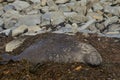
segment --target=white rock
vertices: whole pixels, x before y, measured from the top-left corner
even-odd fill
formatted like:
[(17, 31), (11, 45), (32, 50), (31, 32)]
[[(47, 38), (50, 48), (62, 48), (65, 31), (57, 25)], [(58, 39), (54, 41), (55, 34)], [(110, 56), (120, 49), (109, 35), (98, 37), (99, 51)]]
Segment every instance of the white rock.
[(42, 19), (41, 26), (48, 25), (50, 24), (51, 16), (50, 12), (46, 12), (46, 13), (42, 15)]
[(79, 2), (81, 6), (85, 6), (87, 4), (88, 0), (79, 0), (81, 1), (77, 1)]
[(47, 30), (43, 28), (40, 28), (40, 30), (35, 32), (28, 32), (23, 34), (23, 36), (27, 35), (28, 36), (34, 36), (38, 34), (49, 32), (52, 30), (50, 29)]
[(61, 4), (68, 2), (70, 0), (57, 0), (54, 2), (60, 4), (63, 3)]
[(67, 24), (66, 23), (65, 27), (61, 27), (59, 30), (52, 32), (55, 33), (63, 33), (71, 35), (74, 35), (77, 31), (78, 33), (77, 29), (78, 27), (76, 23), (71, 24), (73, 25)]
[(41, 21), (40, 19), (41, 15), (35, 14), (37, 15), (25, 15), (21, 16), (18, 20), (18, 24), (17, 22), (16, 26), (24, 25), (31, 26), (39, 25)]
[(75, 3), (73, 2), (69, 2), (71, 3), (66, 3), (66, 6), (70, 7), (68, 8), (72, 10), (73, 10), (75, 5)]
[(115, 23), (117, 24), (112, 24), (107, 27), (109, 27), (108, 30), (110, 32), (120, 32), (120, 24)]
[(76, 12), (64, 12), (65, 17), (69, 17), (77, 14)]
[(93, 4), (93, 10), (96, 11), (104, 9), (103, 8), (103, 6), (99, 3), (101, 2)]
[(3, 25), (3, 23), (4, 23), (2, 18), (0, 18), (0, 27), (4, 26)]
[(85, 15), (87, 10), (87, 7), (86, 6), (82, 6), (78, 5), (80, 6), (74, 6), (76, 7), (72, 10), (78, 13), (80, 15)]
[(0, 13), (0, 17), (3, 13), (4, 15), (4, 12), (1, 8)]
[(12, 5), (5, 5), (3, 9), (5, 12), (9, 10), (13, 10), (14, 8), (14, 6)]
[(19, 17), (20, 15), (18, 11), (12, 10), (10, 10), (6, 12), (2, 15), (3, 19), (7, 19), (13, 17)]
[(38, 10), (33, 10), (26, 13), (29, 15), (41, 14), (40, 13), (40, 11)]
[(5, 51), (7, 52), (11, 52), (15, 49), (17, 48), (24, 42), (25, 38), (21, 38), (19, 39), (13, 40), (6, 44)]
[(64, 11), (62, 12), (69, 11), (70, 13), (71, 9), (65, 4), (62, 4), (60, 5), (59, 6), (59, 10)]
[(116, 34), (120, 34), (120, 32), (116, 31), (117, 32), (109, 32), (105, 33), (110, 35), (111, 33), (112, 35)]
[(73, 33), (77, 33), (78, 31), (78, 25), (75, 23), (73, 23), (72, 26)]
[(51, 11), (55, 11), (58, 10), (58, 6), (55, 4), (53, 0), (47, 0), (47, 4), (49, 7), (50, 12)]
[(41, 0), (30, 0), (31, 2), (36, 3), (40, 3)]
[(54, 12), (51, 12), (51, 24), (56, 25), (61, 23), (65, 21), (65, 17), (63, 13), (59, 11), (57, 12), (58, 11)]
[(117, 22), (119, 19), (117, 16), (112, 16), (114, 17), (110, 17), (105, 20), (104, 25), (107, 26), (110, 24)]
[(15, 25), (17, 22), (19, 17), (21, 16), (18, 11), (12, 10), (8, 10), (7, 12), (2, 15), (3, 20), (5, 25), (4, 27), (8, 29), (8, 28), (15, 27)]
[(47, 4), (47, 0), (41, 0), (41, 5), (44, 6)]
[(49, 7), (47, 6), (45, 6), (41, 8), (42, 13), (50, 12), (49, 11)]
[(38, 26), (29, 26), (28, 28), (28, 32), (31, 33), (35, 33), (41, 30), (43, 30)]
[(101, 21), (102, 19), (103, 21), (103, 17), (102, 14), (94, 12), (90, 12), (87, 14), (87, 18), (90, 19), (96, 19)]
[(66, 24), (64, 28), (63, 26), (60, 30), (64, 32), (65, 33), (72, 32), (73, 30), (72, 31), (72, 26), (70, 24)]
[(21, 1), (17, 0), (10, 5), (12, 5), (16, 8), (14, 9), (21, 10), (22, 10), (30, 6), (30, 4), (24, 1)]
[(12, 2), (16, 0), (14, 0), (7, 0), (7, 2)]
[(93, 20), (90, 20), (80, 27), (77, 29), (80, 31), (84, 30), (89, 27), (91, 27), (89, 26), (97, 21), (95, 19), (91, 19)]
[(118, 16), (120, 16), (120, 6), (110, 7), (112, 6), (105, 6), (104, 8), (104, 12), (105, 12)]
[(26, 25), (22, 25), (12, 30), (12, 36), (16, 36), (21, 34), (25, 32), (28, 28)]
[[(48, 12), (43, 15), (42, 16), (42, 24), (40, 25), (46, 25), (51, 24), (56, 25), (61, 23), (65, 21), (65, 18), (62, 12), (58, 11), (54, 11), (56, 12)], [(50, 22), (51, 22), (51, 23), (50, 24)]]
[(80, 15), (75, 12), (64, 12), (64, 16), (65, 16), (67, 20), (69, 20), (73, 23), (79, 23), (87, 21), (87, 19), (84, 15)]

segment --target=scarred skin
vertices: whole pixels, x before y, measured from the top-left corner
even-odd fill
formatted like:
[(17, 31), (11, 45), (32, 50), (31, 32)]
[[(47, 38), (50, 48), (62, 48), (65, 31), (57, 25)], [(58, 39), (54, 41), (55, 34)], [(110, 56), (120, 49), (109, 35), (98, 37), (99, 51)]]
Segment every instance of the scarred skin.
[[(4, 59), (1, 61), (6, 61), (6, 62), (10, 60), (16, 61), (20, 61), (20, 60), (24, 59), (32, 63), (32, 64), (36, 64), (41, 63), (52, 61), (52, 62), (65, 63), (70, 63), (77, 62), (93, 65), (100, 65), (102, 62), (102, 58), (101, 56), (96, 49), (92, 46), (88, 44), (80, 42), (73, 38), (75, 37), (71, 36), (70, 36), (62, 34), (55, 34), (55, 35), (50, 37), (46, 37), (46, 38), (39, 41), (40, 42), (35, 43), (26, 49), (20, 54), (16, 56), (5, 55), (1, 57)], [(8, 57), (7, 59), (5, 58)]]

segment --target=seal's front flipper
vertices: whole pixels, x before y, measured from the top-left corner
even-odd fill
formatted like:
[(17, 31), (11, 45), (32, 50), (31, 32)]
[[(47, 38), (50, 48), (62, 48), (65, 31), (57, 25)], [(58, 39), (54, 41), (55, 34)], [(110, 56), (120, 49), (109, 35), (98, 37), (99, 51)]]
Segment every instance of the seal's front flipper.
[(12, 59), (13, 55), (10, 55), (6, 53), (2, 54), (0, 56), (0, 64), (6, 64), (10, 62), (11, 60), (12, 62)]

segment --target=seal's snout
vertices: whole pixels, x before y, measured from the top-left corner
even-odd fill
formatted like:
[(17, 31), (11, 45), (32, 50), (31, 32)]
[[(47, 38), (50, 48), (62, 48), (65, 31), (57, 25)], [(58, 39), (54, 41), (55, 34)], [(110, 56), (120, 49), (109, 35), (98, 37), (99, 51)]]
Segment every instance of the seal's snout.
[(98, 53), (92, 53), (90, 54), (86, 54), (84, 57), (85, 64), (86, 63), (90, 65), (95, 66), (101, 65), (102, 61), (102, 58), (100, 54)]

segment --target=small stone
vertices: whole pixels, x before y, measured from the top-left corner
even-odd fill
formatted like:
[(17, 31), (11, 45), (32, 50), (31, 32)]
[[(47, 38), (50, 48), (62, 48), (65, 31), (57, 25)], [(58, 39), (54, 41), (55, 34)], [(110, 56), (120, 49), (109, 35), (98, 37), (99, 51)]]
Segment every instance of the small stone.
[(84, 15), (85, 16), (86, 15), (87, 7), (85, 6), (79, 6), (75, 8), (74, 11), (75, 11), (80, 15)]
[(28, 28), (28, 32), (31, 33), (35, 33), (41, 30), (43, 30), (38, 26), (29, 26)]
[(76, 2), (74, 6), (73, 11), (74, 11), (81, 15), (85, 15), (87, 10), (87, 9), (86, 5), (81, 5), (81, 3), (80, 2)]
[(47, 4), (47, 0), (41, 0), (41, 5), (44, 6)]
[(109, 17), (109, 18), (105, 20), (104, 25), (107, 26), (110, 24), (117, 22), (119, 20), (117, 16), (112, 16), (114, 17)]
[(109, 6), (105, 6), (104, 8), (104, 12), (118, 16), (120, 16), (120, 6), (113, 6), (115, 7)]
[(45, 6), (41, 8), (41, 12), (44, 13), (49, 12), (49, 7), (47, 6)]
[(87, 33), (83, 32), (82, 35), (87, 38), (90, 36), (89, 33)]
[(9, 29), (7, 28), (15, 27), (15, 25), (17, 22), (19, 17), (21, 16), (18, 11), (12, 10), (8, 10), (7, 12), (2, 15), (2, 16), (4, 23), (4, 28)]
[(10, 5), (13, 5), (14, 6), (16, 10), (22, 10), (30, 6), (30, 4), (24, 1), (21, 1), (17, 0)]
[(78, 31), (78, 25), (75, 23), (72, 24), (73, 32), (73, 33), (77, 33)]
[(55, 4), (53, 0), (48, 0), (47, 3), (48, 7), (49, 5), (49, 9), (50, 11), (54, 11), (58, 10), (58, 6)]
[(40, 13), (40, 11), (38, 10), (33, 10), (26, 13), (29, 15), (41, 14)]
[(103, 6), (99, 3), (101, 2), (93, 4), (93, 11), (96, 11), (104, 9), (103, 8)]
[(65, 4), (61, 4), (60, 6), (59, 4), (59, 10), (63, 11), (64, 12), (68, 12), (69, 11), (70, 13), (71, 9)]
[(98, 32), (98, 30), (95, 26), (95, 24), (91, 24), (89, 28), (90, 31)]
[(69, 20), (73, 23), (81, 23), (87, 21), (87, 19), (84, 15), (80, 15), (75, 12), (64, 12), (64, 14), (67, 19), (68, 20)]
[(21, 38), (19, 39), (13, 40), (6, 44), (5, 51), (7, 52), (11, 52), (15, 49), (17, 48), (24, 42), (25, 38)]
[(120, 32), (118, 31), (114, 32), (108, 32), (105, 34), (109, 35), (113, 35), (120, 34)]
[(50, 12), (46, 12), (46, 13), (42, 15), (42, 17), (41, 26), (45, 25), (49, 25), (50, 24), (51, 16)]
[(69, 1), (70, 0), (56, 0), (55, 3), (59, 4), (63, 4)]
[(24, 25), (31, 26), (40, 25), (41, 20), (40, 19), (41, 15), (35, 14), (37, 15), (25, 15), (21, 16), (18, 20), (18, 24), (17, 22), (16, 26)]
[(3, 10), (0, 10), (0, 16), (5, 13), (4, 12)]
[[(57, 25), (65, 21), (65, 18), (62, 12), (58, 11), (54, 12), (49, 12), (45, 13), (42, 17), (42, 21), (41, 25), (48, 25), (49, 24)], [(59, 16), (59, 17), (58, 18), (58, 16)], [(50, 23), (50, 22), (51, 22), (52, 23)]]
[(88, 1), (86, 0), (82, 0), (75, 2), (78, 3), (82, 6), (86, 6)]
[(9, 10), (2, 15), (3, 19), (7, 19), (13, 17), (19, 17), (20, 15), (18, 11), (13, 10)]
[(27, 32), (28, 27), (26, 25), (22, 25), (12, 30), (12, 36), (17, 36), (25, 32), (26, 30)]
[(116, 24), (118, 23), (114, 24), (116, 23), (109, 25), (108, 28), (109, 26), (108, 31), (111, 32), (120, 32), (120, 24)]
[(65, 17), (63, 13), (59, 11), (57, 12), (58, 11), (54, 12), (51, 12), (51, 24), (56, 25), (61, 23), (65, 21)]
[(0, 18), (0, 27), (4, 27), (3, 26), (4, 23), (2, 18)]
[(10, 2), (8, 3), (13, 2), (16, 0), (7, 0), (7, 2)]
[(89, 12), (87, 15), (87, 18), (90, 19), (96, 19), (101, 21), (102, 19), (103, 21), (103, 17), (102, 14), (93, 12)]
[(100, 22), (96, 23), (95, 24), (96, 28), (100, 30), (101, 32), (105, 27), (103, 23), (98, 23)]
[(82, 66), (78, 66), (73, 70), (78, 71), (80, 71), (82, 68)]
[(73, 30), (72, 31), (72, 26), (70, 24), (66, 24), (64, 28), (63, 26), (60, 30), (61, 30), (65, 33), (72, 32)]
[(40, 0), (30, 0), (31, 2), (36, 3), (40, 3), (42, 1)]
[(70, 3), (66, 3), (66, 6), (70, 7), (68, 8), (72, 10), (73, 10), (75, 5), (75, 3), (71, 2)]
[(64, 33), (70, 35), (74, 35), (77, 31), (77, 25), (75, 23), (71, 25), (70, 24), (66, 24), (65, 27), (61, 27), (58, 31), (54, 31), (53, 33)]
[(78, 29), (80, 32), (88, 28), (89, 27), (91, 27), (89, 26), (97, 21), (94, 19), (92, 19), (88, 21), (83, 25), (78, 28)]
[(15, 9), (14, 8), (14, 6), (10, 5), (5, 5), (7, 6), (4, 6), (3, 10), (6, 11)]

